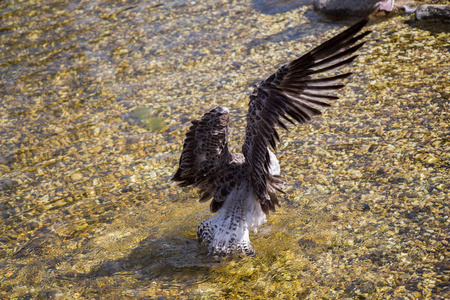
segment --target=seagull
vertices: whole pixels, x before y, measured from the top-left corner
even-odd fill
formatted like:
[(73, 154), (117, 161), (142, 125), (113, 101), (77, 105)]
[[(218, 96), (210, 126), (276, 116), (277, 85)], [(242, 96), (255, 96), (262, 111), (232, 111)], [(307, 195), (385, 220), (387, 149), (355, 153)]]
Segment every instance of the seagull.
[(215, 214), (201, 222), (197, 230), (198, 243), (207, 248), (207, 254), (220, 257), (236, 254), (254, 256), (255, 252), (252, 248), (248, 230), (255, 229), (266, 221), (266, 215), (275, 211), (280, 204), (277, 193), (282, 193), (285, 186), (285, 180), (280, 174), (280, 165), (275, 154), (280, 138), (276, 127), (288, 130), (286, 122), (296, 125), (309, 122), (313, 116), (321, 115), (321, 108), (327, 107), (339, 97), (330, 94), (344, 87), (340, 82), (353, 73), (336, 74), (335, 71), (349, 64), (358, 56), (354, 54), (365, 43), (360, 41), (371, 31), (359, 33), (368, 21), (367, 17), (341, 33), (298, 58), (282, 66), (272, 75), (255, 86), (250, 98), (242, 153), (231, 153), (227, 141), (229, 129), (229, 111), (226, 107), (218, 106), (205, 113), (200, 120), (193, 120), (185, 138), (178, 169), (172, 178), (180, 187), (193, 186), (199, 188), (200, 202), (210, 201), (210, 210)]

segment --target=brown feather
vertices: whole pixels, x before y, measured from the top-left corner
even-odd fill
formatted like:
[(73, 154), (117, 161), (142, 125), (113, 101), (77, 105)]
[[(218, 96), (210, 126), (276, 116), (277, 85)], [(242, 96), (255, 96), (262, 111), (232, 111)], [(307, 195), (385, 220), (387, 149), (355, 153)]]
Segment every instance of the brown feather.
[(179, 163), (179, 167), (172, 179), (179, 182), (179, 186), (184, 186), (193, 185), (203, 187), (203, 193), (201, 201), (208, 201), (213, 191), (209, 191), (209, 185), (208, 180), (220, 170), (228, 165), (232, 158), (229, 150), (227, 144), (229, 113), (227, 109), (219, 106), (206, 113), (200, 120), (193, 120), (192, 125), (187, 133)]
[(281, 178), (269, 173), (270, 158), (269, 147), (275, 150), (279, 137), (275, 126), (288, 129), (281, 119), (284, 119), (293, 124), (298, 123), (306, 123), (314, 116), (322, 114), (318, 107), (330, 106), (329, 102), (339, 98), (329, 94), (345, 87), (340, 82), (352, 74), (348, 73), (326, 77), (312, 78), (318, 75), (336, 71), (352, 62), (357, 56), (353, 54), (365, 43), (354, 44), (369, 33), (369, 31), (356, 35), (367, 23), (369, 19), (366, 18), (297, 59), (283, 66), (275, 73), (259, 84), (255, 89), (250, 97), (249, 110), (247, 116), (247, 125), (244, 144), (242, 148), (255, 194), (261, 205), (262, 209), (266, 214), (270, 211), (274, 211), (279, 202), (276, 193), (282, 190), (284, 182)]

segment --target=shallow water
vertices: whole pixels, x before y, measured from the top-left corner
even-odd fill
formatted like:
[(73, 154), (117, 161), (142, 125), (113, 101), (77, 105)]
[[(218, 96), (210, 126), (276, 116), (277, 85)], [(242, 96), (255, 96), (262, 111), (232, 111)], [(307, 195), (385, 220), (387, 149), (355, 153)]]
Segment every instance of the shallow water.
[(274, 72), (277, 67), (332, 36), (355, 21), (330, 21), (312, 10), (311, 1), (278, 2), (179, 1), (5, 1), (0, 4), (0, 220), (0, 296), (7, 298), (214, 298), (354, 298), (385, 299), (398, 297), (443, 299), (448, 294), (449, 238), (450, 136), (449, 33), (439, 30), (431, 32), (407, 22), (408, 16), (378, 17), (368, 26), (373, 32), (350, 69), (354, 74), (340, 94), (341, 100), (310, 124), (283, 133), (278, 156), (289, 185), (281, 207), (252, 238), (257, 257), (218, 262), (210, 258), (196, 244), (195, 227), (209, 215), (207, 205), (198, 204), (195, 190), (179, 188), (168, 180), (175, 170), (185, 133), (192, 118), (197, 118), (217, 103), (230, 108), (233, 123), (230, 144), (239, 152), (248, 97), (253, 85)]

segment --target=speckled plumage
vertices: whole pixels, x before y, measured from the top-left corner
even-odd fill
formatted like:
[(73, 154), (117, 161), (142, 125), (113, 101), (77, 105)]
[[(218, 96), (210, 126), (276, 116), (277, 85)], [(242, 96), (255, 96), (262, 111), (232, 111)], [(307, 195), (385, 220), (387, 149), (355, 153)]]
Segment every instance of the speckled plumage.
[(276, 126), (287, 129), (282, 120), (286, 120), (292, 124), (308, 122), (313, 116), (321, 114), (320, 108), (330, 106), (330, 102), (339, 98), (329, 94), (343, 87), (340, 82), (352, 74), (348, 73), (326, 77), (316, 77), (316, 75), (333, 72), (350, 63), (356, 58), (354, 54), (364, 43), (354, 44), (369, 33), (369, 31), (356, 35), (369, 20), (364, 19), (343, 32), (295, 60), (283, 66), (274, 74), (257, 85), (250, 97), (249, 110), (246, 118), (247, 124), (242, 154), (231, 153), (227, 144), (229, 113), (227, 108), (219, 106), (211, 110), (200, 119), (192, 121), (192, 125), (186, 135), (178, 170), (171, 180), (178, 181), (180, 186), (194, 185), (199, 188), (201, 196), (200, 201), (205, 202), (212, 199), (210, 206), (212, 212), (219, 212), (204, 221), (199, 225), (197, 232), (200, 243), (206, 245), (210, 254), (221, 256), (235, 252), (242, 252), (248, 255), (254, 254), (249, 238), (249, 230), (258, 226), (265, 222), (265, 216), (279, 204), (276, 192), (282, 192), (285, 180), (280, 175), (280, 168), (277, 158), (270, 148), (275, 151), (279, 136), (276, 130)]

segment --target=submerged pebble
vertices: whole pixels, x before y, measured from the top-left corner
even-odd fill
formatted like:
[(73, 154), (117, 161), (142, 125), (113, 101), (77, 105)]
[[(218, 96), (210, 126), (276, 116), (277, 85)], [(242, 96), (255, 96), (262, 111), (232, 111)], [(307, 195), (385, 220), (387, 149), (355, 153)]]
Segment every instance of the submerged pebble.
[(332, 107), (310, 123), (282, 134), (278, 156), (288, 183), (281, 209), (268, 217), (268, 224), (251, 238), (259, 252), (255, 258), (240, 258), (219, 262), (206, 257), (196, 244), (195, 228), (209, 214), (207, 205), (197, 203), (196, 191), (176, 188), (169, 180), (174, 171), (190, 119), (199, 118), (208, 108), (222, 104), (230, 109), (232, 120), (230, 147), (240, 150), (248, 100), (252, 86), (298, 55), (339, 32), (352, 22), (332, 23), (314, 12), (311, 1), (275, 9), (262, 7), (261, 1), (226, 2), (156, 1), (55, 1), (51, 3), (32, 1), (27, 5), (6, 3), (1, 6), (0, 45), (0, 154), (0, 220), (3, 233), (0, 237), (0, 298), (180, 298), (191, 299), (230, 298), (328, 299), (333, 298), (418, 298), (445, 299), (448, 288), (448, 257), (450, 141), (448, 137), (450, 83), (448, 53), (450, 34), (444, 31), (432, 31), (408, 25), (403, 16), (379, 18), (368, 27), (373, 31), (349, 71), (354, 73)]

